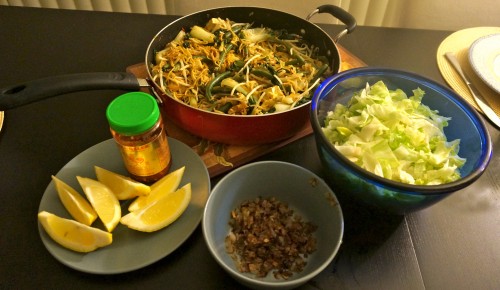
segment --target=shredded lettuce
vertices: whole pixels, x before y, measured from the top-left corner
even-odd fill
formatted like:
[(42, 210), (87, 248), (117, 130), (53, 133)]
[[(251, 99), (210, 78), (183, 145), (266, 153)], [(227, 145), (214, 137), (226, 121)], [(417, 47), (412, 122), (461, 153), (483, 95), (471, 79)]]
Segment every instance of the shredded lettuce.
[(442, 129), (447, 126), (451, 118), (440, 116), (438, 112), (421, 103), (425, 92), (419, 88), (412, 91), (413, 95), (408, 97), (402, 89), (390, 90), (381, 80), (371, 86), (367, 83), (366, 88), (356, 93), (347, 105), (337, 104), (333, 111), (328, 112), (323, 129), (324, 133), (337, 150), (350, 160), (365, 169), (375, 174), (392, 180), (409, 184), (424, 185), (435, 185), (451, 182), (460, 178), (459, 168), (463, 166), (466, 160), (458, 156), (460, 140), (448, 141)]

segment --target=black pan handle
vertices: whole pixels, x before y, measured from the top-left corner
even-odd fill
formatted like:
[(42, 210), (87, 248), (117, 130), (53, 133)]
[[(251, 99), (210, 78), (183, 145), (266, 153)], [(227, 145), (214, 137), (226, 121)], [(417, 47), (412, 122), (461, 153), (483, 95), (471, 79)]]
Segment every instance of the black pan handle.
[(308, 20), (314, 15), (318, 13), (327, 13), (333, 16), (338, 19), (347, 26), (346, 28), (335, 37), (333, 38), (334, 42), (338, 42), (341, 37), (352, 32), (357, 27), (357, 23), (354, 17), (348, 12), (340, 7), (333, 5), (321, 5), (309, 14), (306, 19)]
[(0, 89), (0, 110), (7, 110), (45, 99), (54, 96), (72, 92), (105, 89), (117, 89), (129, 91), (135, 91), (141, 89), (140, 81), (134, 74), (122, 72), (98, 72), (94, 73), (88, 73), (70, 74), (44, 78), (27, 82), (9, 87)]

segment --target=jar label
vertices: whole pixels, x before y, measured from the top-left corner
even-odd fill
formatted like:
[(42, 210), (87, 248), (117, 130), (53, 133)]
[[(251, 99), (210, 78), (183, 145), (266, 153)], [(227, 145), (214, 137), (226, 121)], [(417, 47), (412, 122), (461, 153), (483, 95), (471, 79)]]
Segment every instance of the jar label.
[(170, 151), (167, 138), (165, 134), (160, 134), (160, 136), (153, 141), (142, 145), (134, 146), (118, 146), (120, 147), (124, 162), (127, 169), (131, 174), (138, 176), (150, 176), (158, 173), (165, 169), (169, 165), (171, 157)]

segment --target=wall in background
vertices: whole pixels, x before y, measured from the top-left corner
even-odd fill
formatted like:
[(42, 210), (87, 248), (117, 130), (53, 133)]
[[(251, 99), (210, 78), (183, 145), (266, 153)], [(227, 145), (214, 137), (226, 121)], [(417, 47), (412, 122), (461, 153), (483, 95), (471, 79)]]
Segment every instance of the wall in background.
[[(226, 0), (213, 0), (209, 1), (201, 0), (192, 0), (188, 1), (182, 0), (167, 0), (167, 10), (172, 11), (177, 14), (184, 15), (204, 9), (228, 6), (257, 6), (279, 10), (290, 13), (302, 18), (305, 18), (318, 7), (324, 4), (336, 5), (350, 12), (356, 19), (359, 25), (387, 26), (394, 22), (393, 16), (397, 16), (395, 12), (400, 10), (399, 3), (403, 0), (310, 0), (306, 1), (300, 0), (241, 0), (236, 1)], [(336, 18), (326, 14), (319, 14), (310, 20), (317, 23), (330, 23), (339, 24)]]
[(412, 28), (451, 30), (459, 30), (464, 28), (482, 26), (491, 26), (500, 27), (500, 0), (419, 0), (415, 1), (405, 0), (399, 0), (405, 2), (404, 8), (401, 12), (401, 16), (399, 20), (398, 26)]
[[(500, 0), (494, 0), (306, 0), (190, 0), (0, 0), (0, 5), (90, 10), (117, 12), (185, 15), (204, 9), (223, 6), (258, 6), (281, 10), (304, 18), (313, 10), (321, 4), (332, 4), (340, 6), (353, 14), (360, 25), (414, 28), (421, 29), (452, 30), (458, 30), (469, 27), (484, 26), (493, 26), (500, 27)], [(323, 23), (339, 23), (331, 17), (323, 15), (313, 17), (312, 22)]]

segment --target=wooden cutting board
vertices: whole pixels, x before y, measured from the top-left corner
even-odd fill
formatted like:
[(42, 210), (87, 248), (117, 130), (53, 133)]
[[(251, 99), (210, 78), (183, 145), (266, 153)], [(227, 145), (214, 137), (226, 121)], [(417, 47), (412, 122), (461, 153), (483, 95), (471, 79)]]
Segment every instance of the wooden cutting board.
[[(309, 122), (297, 133), (289, 139), (270, 144), (246, 146), (228, 145), (207, 142), (185, 131), (174, 124), (168, 118), (168, 116), (164, 116), (167, 133), (170, 137), (177, 139), (191, 147), (198, 153), (206, 165), (211, 178), (249, 162), (254, 159), (267, 153), (273, 151), (299, 139), (312, 134), (312, 128)], [(339, 50), (342, 62), (340, 72), (348, 69), (366, 66), (365, 63), (338, 44)], [(128, 66), (126, 71), (132, 73), (139, 78), (146, 78), (147, 74), (146, 67), (144, 63)]]

